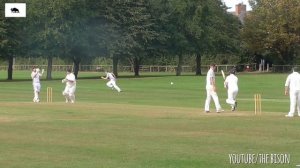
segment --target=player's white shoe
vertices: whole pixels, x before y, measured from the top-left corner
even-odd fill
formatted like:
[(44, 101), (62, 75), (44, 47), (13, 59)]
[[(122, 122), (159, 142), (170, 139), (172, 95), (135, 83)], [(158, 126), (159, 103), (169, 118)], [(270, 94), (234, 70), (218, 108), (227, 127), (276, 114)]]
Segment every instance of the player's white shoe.
[(33, 102), (37, 103), (41, 101), (37, 98), (35, 98), (34, 97)]
[(223, 109), (219, 109), (216, 111), (217, 113), (224, 112), (224, 110)]
[(293, 117), (295, 116), (289, 115), (285, 115), (285, 117)]

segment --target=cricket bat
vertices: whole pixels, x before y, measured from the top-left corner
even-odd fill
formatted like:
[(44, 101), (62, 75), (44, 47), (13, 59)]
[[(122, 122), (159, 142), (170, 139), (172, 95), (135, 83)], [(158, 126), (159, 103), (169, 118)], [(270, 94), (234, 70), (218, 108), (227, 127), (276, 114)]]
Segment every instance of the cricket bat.
[(226, 77), (224, 72), (225, 71), (221, 70), (222, 75), (224, 80), (225, 80)]

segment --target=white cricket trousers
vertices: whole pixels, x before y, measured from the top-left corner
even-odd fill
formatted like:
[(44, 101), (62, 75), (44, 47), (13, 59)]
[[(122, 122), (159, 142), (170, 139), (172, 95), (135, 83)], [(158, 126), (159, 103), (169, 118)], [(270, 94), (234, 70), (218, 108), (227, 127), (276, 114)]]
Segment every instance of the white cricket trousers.
[(75, 97), (76, 85), (72, 85), (74, 86), (66, 86), (65, 89), (62, 94), (64, 95), (66, 99), (66, 103), (70, 102), (73, 103), (75, 102)]
[(108, 82), (107, 81), (106, 85), (111, 88), (114, 88), (119, 92), (122, 90), (117, 86), (115, 81), (112, 80)]
[(34, 102), (38, 102), (39, 100), (39, 93), (41, 88), (41, 84), (39, 83), (33, 83), (34, 98), (33, 100)]
[(214, 92), (212, 87), (208, 87), (206, 88), (207, 94), (207, 95), (205, 103), (205, 111), (210, 111), (210, 105), (211, 99), (212, 97), (215, 104), (216, 109), (217, 111), (221, 110), (221, 108), (218, 97), (217, 93), (215, 91)]
[(234, 90), (228, 89), (227, 94), (228, 94), (228, 98), (226, 99), (226, 103), (230, 105), (231, 105), (232, 109), (234, 106), (236, 101), (236, 97), (238, 93), (238, 90)]
[(300, 117), (300, 106), (299, 108), (300, 102), (300, 90), (296, 90), (294, 91), (290, 91), (289, 96), (290, 94), (290, 110), (288, 115), (293, 116), (294, 116), (294, 114), (297, 107), (298, 114)]

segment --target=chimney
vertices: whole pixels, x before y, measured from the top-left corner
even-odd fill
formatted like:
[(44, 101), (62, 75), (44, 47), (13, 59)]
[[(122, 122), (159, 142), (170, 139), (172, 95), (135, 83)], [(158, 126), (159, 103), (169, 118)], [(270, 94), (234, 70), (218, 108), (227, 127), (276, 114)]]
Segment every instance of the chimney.
[(238, 17), (240, 15), (246, 13), (246, 5), (242, 3), (238, 3), (240, 4), (235, 5), (235, 12)]

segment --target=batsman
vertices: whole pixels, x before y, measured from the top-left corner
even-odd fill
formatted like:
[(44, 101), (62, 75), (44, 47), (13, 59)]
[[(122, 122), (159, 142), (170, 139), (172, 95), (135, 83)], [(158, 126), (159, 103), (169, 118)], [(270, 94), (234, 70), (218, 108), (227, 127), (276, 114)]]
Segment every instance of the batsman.
[(225, 102), (231, 106), (231, 111), (235, 111), (237, 106), (237, 102), (236, 99), (238, 92), (238, 79), (236, 75), (235, 76), (236, 72), (235, 68), (234, 68), (230, 70), (230, 75), (229, 75), (225, 78), (224, 85), (224, 86), (227, 90), (227, 94), (228, 96)]

